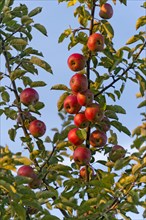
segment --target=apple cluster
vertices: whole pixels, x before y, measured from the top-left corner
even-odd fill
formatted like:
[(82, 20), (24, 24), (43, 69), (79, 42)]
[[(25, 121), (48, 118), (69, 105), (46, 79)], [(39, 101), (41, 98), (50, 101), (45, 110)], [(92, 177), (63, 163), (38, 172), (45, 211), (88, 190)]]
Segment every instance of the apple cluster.
[[(18, 124), (20, 124), (22, 123), (21, 118), (23, 121), (28, 120), (29, 123), (28, 124), (26, 127), (29, 131), (32, 136), (36, 138), (42, 137), (45, 134), (46, 130), (46, 126), (44, 122), (40, 120), (39, 120), (32, 116), (30, 112), (26, 111), (19, 113), (17, 119)], [(31, 88), (25, 88), (20, 94), (20, 102), (26, 106), (29, 107), (31, 105), (35, 105), (39, 100), (39, 95), (37, 91), (35, 89)]]

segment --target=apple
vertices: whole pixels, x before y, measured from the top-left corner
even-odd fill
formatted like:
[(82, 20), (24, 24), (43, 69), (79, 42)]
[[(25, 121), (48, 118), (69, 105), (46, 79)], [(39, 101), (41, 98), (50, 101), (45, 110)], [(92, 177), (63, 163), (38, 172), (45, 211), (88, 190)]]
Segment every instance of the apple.
[(28, 184), (31, 189), (35, 189), (39, 187), (40, 186), (42, 181), (41, 182), (41, 178), (40, 180), (36, 174), (32, 181)]
[(81, 106), (85, 106), (89, 105), (93, 102), (94, 98), (94, 94), (92, 93), (90, 89), (85, 90), (87, 91), (82, 92), (78, 92), (77, 94), (77, 98), (78, 102)]
[(30, 105), (34, 105), (39, 99), (39, 95), (37, 91), (35, 89), (31, 88), (27, 88), (23, 90), (20, 94), (20, 102), (27, 106)]
[(35, 174), (36, 175), (33, 168), (31, 166), (27, 165), (24, 165), (22, 166), (18, 169), (17, 174), (19, 176), (23, 176), (33, 178), (31, 179), (35, 178)]
[(103, 113), (103, 112), (100, 107), (99, 104), (95, 103), (91, 103), (93, 104), (87, 106), (85, 110), (85, 115), (88, 120), (92, 122), (98, 122), (102, 120), (104, 116)]
[(37, 138), (43, 136), (44, 135), (46, 131), (46, 127), (45, 123), (40, 120), (36, 120), (38, 119), (34, 120), (31, 122), (30, 122), (29, 126), (29, 130), (33, 137)]
[(126, 151), (122, 146), (118, 145), (114, 145), (109, 153), (109, 159), (113, 162), (117, 161), (119, 159), (123, 158), (125, 156), (126, 152)]
[(68, 133), (68, 139), (71, 143), (75, 145), (75, 146), (80, 145), (84, 142), (84, 140), (78, 137), (80, 136), (77, 135), (77, 131), (79, 131), (79, 128), (75, 128), (71, 129)]
[(107, 142), (107, 137), (105, 133), (101, 131), (97, 130), (93, 131), (90, 135), (89, 141), (91, 146), (96, 147), (103, 147)]
[(70, 85), (71, 89), (73, 92), (74, 93), (86, 91), (88, 88), (88, 81), (87, 77), (83, 74), (79, 73), (77, 73), (73, 75), (70, 80)]
[(74, 117), (74, 123), (77, 127), (81, 128), (85, 128), (88, 127), (89, 123), (89, 122), (86, 117), (85, 114), (84, 110), (83, 112), (81, 112), (77, 113)]
[(110, 119), (109, 121), (108, 117), (104, 116), (102, 120), (101, 119), (101, 123), (100, 126), (102, 131), (107, 132), (110, 128)]
[(87, 178), (87, 171), (89, 175), (89, 179), (91, 179), (94, 175), (94, 171), (92, 167), (90, 166), (87, 167), (85, 166), (81, 168), (79, 172), (80, 179), (81, 178), (86, 180)]
[(74, 158), (75, 163), (81, 166), (89, 164), (91, 157), (91, 151), (87, 148), (84, 146), (78, 146), (74, 151), (73, 156), (73, 160)]
[(90, 35), (87, 42), (87, 46), (89, 50), (94, 52), (103, 51), (104, 47), (104, 39), (103, 35), (102, 35), (99, 33), (94, 33)]
[(103, 4), (100, 8), (99, 16), (104, 19), (110, 19), (113, 15), (113, 9), (111, 5), (107, 3)]
[(72, 95), (74, 94), (67, 96), (64, 101), (64, 108), (67, 113), (71, 114), (75, 114), (79, 112), (81, 108), (81, 107), (78, 102), (77, 99), (76, 95)]
[(78, 53), (75, 53), (73, 54), (68, 57), (67, 63), (69, 67), (72, 71), (81, 71), (83, 68), (84, 70), (84, 68), (86, 64), (86, 59), (83, 55)]

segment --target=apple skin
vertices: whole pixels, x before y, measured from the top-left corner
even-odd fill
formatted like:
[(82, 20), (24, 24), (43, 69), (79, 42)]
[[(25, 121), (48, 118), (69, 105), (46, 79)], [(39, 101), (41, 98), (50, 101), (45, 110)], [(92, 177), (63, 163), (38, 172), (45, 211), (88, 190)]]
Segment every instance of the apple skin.
[(77, 127), (81, 128), (85, 128), (88, 127), (89, 123), (90, 123), (87, 119), (85, 115), (85, 112), (84, 111), (82, 112), (77, 113), (74, 117), (74, 123)]
[(28, 184), (31, 189), (35, 189), (39, 187), (40, 187), (40, 186), (42, 182), (42, 180), (38, 178), (38, 177), (36, 174), (32, 181)]
[[(81, 168), (79, 172), (79, 174), (80, 178), (86, 180), (87, 178), (87, 173), (86, 166), (85, 166)], [(94, 171), (92, 167), (90, 166), (87, 167), (89, 175), (89, 179), (93, 179), (91, 178), (94, 177)]]
[(102, 131), (106, 132), (110, 130), (111, 125), (110, 124), (110, 119), (109, 121), (108, 117), (104, 116), (101, 122), (100, 126)]
[(23, 90), (20, 94), (20, 102), (24, 104), (25, 106), (32, 105), (30, 104), (34, 105), (39, 99), (39, 95), (37, 91), (35, 89), (31, 88), (27, 88)]
[(88, 120), (92, 122), (98, 122), (102, 120), (104, 116), (103, 113), (103, 112), (100, 107), (99, 104), (95, 103), (91, 103), (93, 104), (87, 106), (85, 110), (85, 115)]
[(83, 70), (86, 64), (86, 59), (83, 55), (78, 53), (75, 53), (71, 55), (68, 57), (67, 63), (69, 68), (73, 71), (74, 71), (74, 72)]
[(126, 152), (126, 151), (122, 146), (118, 145), (114, 145), (109, 153), (109, 159), (113, 162), (117, 161), (119, 159), (123, 158), (125, 156)]
[(67, 113), (71, 114), (75, 114), (79, 112), (81, 108), (81, 107), (78, 102), (77, 99), (76, 95), (70, 95), (66, 97), (64, 101), (64, 108)]
[(45, 134), (46, 130), (46, 126), (44, 122), (39, 120), (35, 120), (31, 122), (30, 122), (29, 126), (29, 130), (33, 137), (37, 138), (43, 136)]
[(97, 130), (93, 131), (90, 135), (89, 141), (91, 146), (94, 147), (101, 147), (105, 146), (105, 145), (107, 142), (107, 137), (105, 133), (101, 131)]
[(83, 74), (79, 73), (77, 73), (73, 75), (70, 80), (70, 85), (71, 89), (73, 92), (74, 93), (86, 91), (88, 88), (88, 81), (87, 77)]
[(81, 106), (85, 106), (89, 105), (93, 102), (94, 98), (94, 94), (92, 93), (90, 89), (88, 89), (84, 92), (78, 92), (77, 94), (77, 98), (78, 102)]
[(93, 34), (89, 36), (87, 43), (87, 46), (90, 51), (97, 52), (103, 51), (104, 47), (104, 39), (103, 35), (102, 35), (99, 33), (93, 33)]
[(76, 164), (79, 164), (77, 165), (81, 166), (89, 164), (91, 157), (91, 151), (87, 148), (84, 146), (78, 146), (75, 150), (73, 154), (73, 158)]
[(34, 179), (36, 174), (35, 173), (32, 167), (28, 165), (24, 165), (20, 167), (17, 172), (17, 175), (20, 176), (30, 177), (30, 178)]
[(104, 19), (110, 19), (113, 15), (113, 9), (111, 5), (107, 3), (103, 4), (100, 8), (99, 16)]
[(77, 134), (77, 131), (80, 129), (78, 128), (74, 128), (70, 130), (68, 134), (68, 140), (73, 144), (76, 146), (80, 145), (85, 141), (81, 139), (80, 139)]

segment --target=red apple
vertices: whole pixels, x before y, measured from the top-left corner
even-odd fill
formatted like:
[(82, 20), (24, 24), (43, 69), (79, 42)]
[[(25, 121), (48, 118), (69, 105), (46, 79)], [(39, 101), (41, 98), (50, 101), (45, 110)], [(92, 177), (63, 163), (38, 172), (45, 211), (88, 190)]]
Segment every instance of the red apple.
[(89, 138), (90, 144), (91, 146), (96, 147), (102, 147), (106, 144), (107, 140), (107, 137), (105, 133), (101, 131), (97, 130), (93, 131), (90, 135), (90, 140)]
[(84, 70), (84, 68), (86, 64), (86, 59), (83, 55), (78, 53), (75, 53), (69, 56), (67, 61), (69, 68), (73, 71), (81, 71), (83, 68)]
[(64, 108), (66, 112), (70, 114), (74, 114), (78, 113), (81, 108), (81, 107), (78, 102), (77, 99), (76, 95), (70, 95), (66, 97), (64, 101)]
[(126, 152), (126, 151), (123, 147), (119, 145), (115, 145), (115, 147), (114, 145), (109, 153), (109, 159), (113, 162), (117, 161), (119, 159), (123, 158), (125, 156)]
[(74, 123), (77, 127), (81, 128), (85, 128), (89, 125), (89, 121), (87, 119), (85, 115), (85, 112), (84, 111), (82, 112), (77, 113), (74, 117)]
[(77, 98), (78, 102), (81, 106), (85, 106), (89, 105), (93, 102), (94, 98), (94, 94), (92, 93), (90, 89), (85, 90), (87, 91), (82, 92), (78, 92), (77, 94)]
[(101, 122), (100, 121), (100, 126), (102, 131), (107, 132), (110, 128), (110, 119), (109, 121), (108, 117), (104, 116)]
[(91, 179), (94, 175), (94, 171), (92, 167), (90, 166), (87, 167), (85, 166), (81, 168), (79, 174), (80, 174), (80, 178), (85, 179), (86, 181), (87, 177), (87, 171), (89, 175), (89, 179)]
[(89, 164), (91, 157), (91, 151), (89, 149), (84, 146), (78, 146), (75, 150), (73, 154), (73, 158), (76, 164), (77, 164), (81, 166)]
[(70, 80), (70, 85), (71, 89), (73, 92), (74, 93), (86, 91), (88, 88), (88, 81), (87, 77), (83, 74), (79, 73), (77, 73), (73, 75)]
[(94, 52), (103, 51), (104, 47), (104, 39), (103, 35), (102, 35), (99, 33), (93, 33), (93, 34), (89, 36), (87, 43), (87, 46), (89, 50)]
[(99, 104), (95, 103), (91, 103), (93, 104), (87, 106), (85, 110), (85, 115), (88, 120), (92, 122), (98, 122), (102, 120), (104, 116), (103, 113), (103, 112), (100, 107)]
[(17, 174), (18, 176), (22, 176), (29, 177), (33, 179), (35, 176), (36, 175), (32, 167), (28, 165), (24, 165), (22, 166), (18, 169)]
[(68, 140), (73, 144), (77, 146), (77, 145), (81, 145), (84, 141), (83, 139), (79, 138), (78, 134), (77, 136), (77, 131), (79, 131), (79, 128), (74, 128), (70, 130), (68, 134)]
[(27, 88), (23, 90), (20, 94), (20, 102), (27, 106), (32, 104), (33, 106), (39, 99), (39, 95), (37, 91), (35, 89), (31, 88)]
[(113, 15), (113, 9), (111, 5), (107, 3), (103, 4), (100, 8), (99, 16), (104, 19), (110, 19)]
[(31, 122), (30, 122), (29, 126), (29, 130), (33, 137), (34, 136), (36, 138), (40, 137), (44, 135), (46, 131), (46, 127), (45, 123), (39, 120), (35, 120)]

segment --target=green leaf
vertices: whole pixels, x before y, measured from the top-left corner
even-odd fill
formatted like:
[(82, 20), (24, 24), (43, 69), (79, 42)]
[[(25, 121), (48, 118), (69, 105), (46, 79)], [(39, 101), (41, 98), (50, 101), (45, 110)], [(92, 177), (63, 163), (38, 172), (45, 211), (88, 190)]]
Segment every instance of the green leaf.
[(104, 20), (101, 21), (103, 25), (103, 27), (105, 30), (109, 39), (112, 39), (114, 36), (114, 31), (112, 27), (108, 21)]
[(34, 81), (36, 82), (31, 82), (30, 86), (33, 87), (43, 87), (47, 85), (44, 81)]
[(130, 44), (134, 43), (139, 40), (141, 39), (139, 35), (135, 35), (133, 36), (129, 39), (128, 40), (126, 43), (127, 45)]
[(59, 111), (61, 111), (63, 107), (63, 105), (65, 98), (70, 94), (68, 92), (64, 92), (60, 97), (57, 103), (58, 112)]
[(16, 213), (20, 220), (26, 220), (26, 211), (24, 207), (16, 202), (13, 201), (11, 204), (11, 208), (12, 207), (14, 212)]
[(8, 130), (8, 132), (9, 136), (12, 141), (15, 141), (16, 134), (16, 130), (12, 128)]
[(31, 17), (32, 17), (38, 14), (42, 11), (42, 7), (38, 7), (29, 12), (28, 16)]
[(16, 71), (11, 72), (11, 73), (10, 77), (12, 81), (13, 81), (18, 78), (19, 78), (25, 74), (27, 72), (25, 70), (19, 69), (14, 70)]
[(136, 22), (136, 30), (140, 27), (145, 25), (146, 23), (146, 16), (142, 16), (139, 18), (138, 19)]
[(70, 91), (70, 90), (66, 85), (62, 84), (57, 84), (53, 86), (52, 85), (51, 90), (61, 90)]
[(38, 30), (43, 34), (46, 36), (47, 36), (47, 32), (46, 28), (42, 25), (37, 23), (38, 24), (34, 24), (33, 27), (34, 27)]
[(111, 110), (117, 113), (123, 114), (127, 114), (126, 113), (125, 109), (118, 105), (107, 105), (107, 110)]
[(5, 91), (1, 93), (2, 100), (6, 102), (9, 102), (10, 100), (10, 96), (8, 92)]
[(120, 131), (121, 133), (121, 131), (128, 135), (129, 136), (131, 136), (131, 132), (129, 131), (127, 127), (123, 126), (122, 123), (121, 123), (118, 121), (111, 121), (111, 123), (110, 124)]
[(21, 23), (27, 25), (28, 25), (34, 22), (32, 18), (31, 18), (27, 15), (25, 15), (21, 17)]
[(44, 69), (48, 72), (52, 73), (52, 70), (49, 64), (45, 61), (35, 56), (32, 56), (30, 60), (30, 62)]
[(21, 38), (15, 38), (11, 40), (10, 43), (10, 44), (14, 46), (15, 45), (22, 46), (26, 46), (27, 45), (27, 41)]
[(138, 107), (138, 108), (145, 107), (146, 105), (146, 100), (145, 100), (139, 104)]

